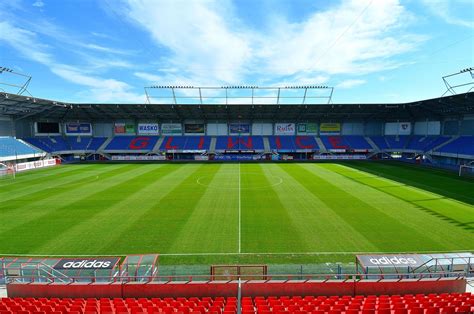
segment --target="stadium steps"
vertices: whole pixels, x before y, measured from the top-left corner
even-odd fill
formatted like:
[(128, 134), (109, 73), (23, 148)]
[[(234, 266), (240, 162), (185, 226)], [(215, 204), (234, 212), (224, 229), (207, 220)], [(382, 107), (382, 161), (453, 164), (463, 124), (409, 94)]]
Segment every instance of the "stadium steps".
[(380, 149), (370, 137), (366, 136), (364, 138), (370, 145), (374, 150), (374, 151), (379, 152), (380, 150)]
[(211, 139), (209, 149), (209, 153), (215, 153), (216, 144), (217, 140), (216, 137), (211, 137)]
[(160, 149), (161, 146), (165, 138), (165, 136), (161, 136), (158, 140), (153, 148), (150, 153), (159, 153)]
[(113, 137), (108, 137), (107, 139), (97, 150), (98, 153), (102, 153), (103, 154), (105, 149), (113, 139)]
[(454, 136), (449, 140), (435, 147), (426, 153), (428, 153), (429, 154), (433, 152), (435, 152), (444, 146), (458, 139), (461, 136), (457, 135), (459, 136)]
[(264, 153), (271, 153), (271, 148), (270, 143), (268, 137), (264, 136), (263, 139), (264, 149)]
[(322, 141), (320, 137), (315, 136), (315, 139), (319, 147), (320, 151), (320, 153), (326, 153), (328, 152), (327, 149)]

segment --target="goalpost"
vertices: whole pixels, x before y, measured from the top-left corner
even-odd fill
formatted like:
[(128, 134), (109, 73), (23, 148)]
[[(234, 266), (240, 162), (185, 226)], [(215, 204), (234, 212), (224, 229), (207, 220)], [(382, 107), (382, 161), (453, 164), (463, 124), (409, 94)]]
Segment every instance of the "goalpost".
[(16, 175), (16, 171), (14, 165), (12, 164), (8, 164), (0, 162), (0, 181), (2, 180), (11, 179), (15, 179)]
[(464, 165), (460, 165), (459, 168), (459, 176), (470, 176), (474, 177), (474, 162), (472, 162)]

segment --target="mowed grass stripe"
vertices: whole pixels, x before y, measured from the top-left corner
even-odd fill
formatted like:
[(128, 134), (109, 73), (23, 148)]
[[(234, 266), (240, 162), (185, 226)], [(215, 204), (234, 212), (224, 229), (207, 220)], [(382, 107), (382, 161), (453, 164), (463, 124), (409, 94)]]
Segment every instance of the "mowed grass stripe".
[[(321, 164), (315, 172), (322, 177), (339, 177), (338, 187), (348, 193), (349, 193), (389, 216), (402, 222), (409, 228), (414, 229), (430, 238), (433, 243), (421, 242), (419, 250), (442, 250), (448, 247), (455, 247), (459, 249), (473, 247), (469, 243), (473, 236), (464, 230), (455, 227), (423, 211), (420, 211), (420, 207), (415, 204), (396, 197), (396, 196), (386, 193), (378, 188), (374, 188), (345, 176), (349, 173), (353, 176), (355, 175), (350, 168), (342, 165), (332, 164)], [(384, 188), (397, 189), (408, 189), (402, 184), (382, 178)], [(365, 174), (359, 171), (356, 177), (361, 177)], [(417, 241), (414, 236), (410, 242)], [(373, 176), (370, 173), (365, 175)], [(402, 234), (404, 230), (399, 230)], [(409, 237), (408, 233), (405, 237)], [(370, 178), (374, 180), (377, 178)]]
[[(123, 242), (125, 239), (128, 243), (132, 242), (134, 234), (123, 234), (129, 225), (143, 216), (146, 211), (159, 199), (175, 186), (181, 179), (186, 172), (186, 167), (178, 167), (175, 165), (167, 164), (165, 165), (151, 165), (147, 167), (148, 171), (134, 178), (130, 186), (117, 187), (117, 192), (113, 196), (118, 202), (110, 202), (110, 206), (99, 208), (89, 217), (84, 219), (64, 232), (59, 239), (53, 239), (36, 249), (38, 252), (57, 252), (57, 254), (71, 254), (71, 248), (75, 251), (79, 250), (91, 254), (95, 252), (112, 252), (116, 247), (117, 242)], [(140, 252), (132, 251), (133, 247), (128, 251), (119, 253), (137, 253), (152, 252), (142, 249)], [(82, 237), (85, 233), (89, 236), (86, 238)], [(146, 243), (140, 243), (143, 247), (147, 245)], [(71, 243), (74, 243), (74, 248), (71, 247)], [(103, 237), (105, 233), (108, 237)], [(149, 250), (153, 249), (150, 245)]]
[(400, 163), (388, 162), (352, 162), (346, 164), (353, 169), (356, 169), (398, 182), (404, 184), (424, 190), (469, 204), (474, 206), (474, 181), (470, 178), (460, 177), (455, 173), (440, 169), (435, 169)]
[(360, 170), (351, 168), (350, 165), (331, 165), (329, 169), (363, 184), (377, 189), (383, 192), (394, 196), (405, 201), (413, 204), (435, 214), (439, 214), (438, 217), (452, 220), (453, 223), (464, 224), (469, 223), (474, 221), (474, 206), (451, 198), (402, 183), (385, 178), (375, 177), (371, 174), (364, 172)]
[(73, 166), (62, 165), (48, 168), (44, 168), (23, 172), (17, 172), (14, 179), (4, 180), (0, 181), (0, 196), (6, 195), (12, 191), (18, 192), (25, 189), (29, 189), (31, 186), (44, 184), (44, 182), (52, 178), (52, 177), (56, 178), (65, 177), (73, 173), (81, 172), (82, 173), (88, 168), (94, 167), (94, 165), (84, 165), (86, 169), (81, 169), (77, 167)]
[(95, 184), (99, 184), (116, 176), (122, 175), (127, 168), (133, 170), (132, 165), (114, 165), (110, 167), (103, 167), (92, 173), (88, 172), (71, 174), (68, 178), (62, 178), (57, 181), (46, 181), (43, 186), (27, 196), (19, 197), (12, 200), (6, 200), (0, 203), (0, 232), (4, 232), (17, 226), (47, 214), (49, 211), (61, 206), (65, 206), (86, 195), (94, 193)]
[[(301, 238), (303, 238), (312, 252), (322, 251), (327, 252), (339, 251), (344, 252), (352, 250), (363, 251), (376, 251), (377, 249), (371, 242), (371, 241), (355, 230), (351, 225), (341, 218), (326, 204), (317, 197), (300, 182), (296, 180), (290, 175), (278, 164), (262, 164), (261, 166), (266, 176), (275, 179), (280, 177), (284, 184), (276, 185), (273, 187), (284, 207), (287, 208), (291, 219), (296, 228), (295, 231), (299, 233)], [(296, 252), (291, 247), (288, 252)]]
[[(170, 248), (172, 247), (177, 235), (185, 225), (192, 213), (194, 208), (206, 191), (207, 188), (196, 183), (197, 179), (206, 175), (212, 178), (221, 166), (217, 164), (207, 165), (198, 164), (188, 167), (189, 174), (181, 178), (181, 182), (177, 185), (163, 197), (159, 201), (154, 203), (139, 219), (130, 224), (128, 228), (124, 233), (135, 236), (126, 238), (123, 242), (117, 242), (113, 251), (128, 252), (131, 248), (135, 251), (143, 247), (143, 243), (151, 243), (155, 253), (173, 253)], [(196, 233), (195, 237), (201, 236)]]
[[(69, 185), (73, 180), (77, 183), (84, 182), (85, 177), (89, 179), (89, 181), (95, 180), (95, 174), (94, 176), (89, 172), (77, 166), (66, 167), (68, 171), (55, 172), (54, 176), (49, 176), (49, 175), (38, 178), (32, 185), (27, 181), (24, 185), (21, 183), (12, 190), (8, 190), (0, 194), (0, 202), (11, 201), (13, 202), (18, 200), (22, 201), (28, 199), (28, 200), (36, 198), (39, 199), (47, 196), (48, 193), (44, 193), (45, 191), (54, 192), (50, 190), (62, 188)], [(101, 167), (98, 171), (105, 171)], [(48, 182), (47, 186), (44, 182)], [(3, 186), (0, 190), (3, 190)]]
[(243, 252), (301, 252), (306, 252), (310, 249), (296, 231), (296, 227), (292, 222), (290, 218), (291, 214), (286, 207), (282, 204), (278, 195), (273, 186), (275, 182), (268, 180), (259, 164), (241, 164), (241, 209), (242, 231), (241, 239), (242, 243), (241, 247)]
[[(107, 196), (117, 192), (117, 188), (128, 186), (130, 181), (148, 170), (145, 166), (137, 168), (132, 165), (121, 166), (123, 167), (116, 167), (101, 174), (99, 179), (94, 183), (74, 186), (70, 193), (63, 193), (63, 198), (61, 202), (52, 203), (49, 201), (38, 210), (38, 214), (27, 219), (21, 224), (3, 231), (0, 234), (0, 238), (10, 235), (15, 235), (15, 237), (8, 237), (12, 240), (2, 244), (1, 253), (39, 253), (43, 254), (46, 252), (36, 252), (35, 248), (39, 247), (48, 241), (60, 236), (67, 229), (92, 215), (103, 207), (112, 205), (114, 200)], [(126, 191), (121, 197), (127, 196)], [(20, 247), (24, 250), (17, 252)]]
[(203, 195), (193, 207), (193, 211), (184, 225), (176, 235), (175, 240), (170, 248), (170, 252), (183, 252), (187, 253), (196, 252), (238, 252), (238, 188), (239, 164), (232, 164), (230, 165), (220, 165), (218, 171), (210, 177), (208, 176), (197, 178), (201, 184), (207, 185)]
[[(439, 247), (437, 243), (427, 236), (408, 226), (401, 221), (388, 215), (382, 211), (368, 203), (343, 190), (339, 186), (343, 180), (350, 180), (346, 178), (340, 178), (336, 175), (322, 177), (318, 171), (322, 166), (318, 164), (311, 164), (297, 165), (289, 165), (287, 166), (302, 170), (287, 172), (301, 182), (320, 199), (329, 206), (343, 219), (366, 238), (370, 240), (379, 251), (396, 251), (399, 247), (403, 247), (407, 250), (419, 250), (423, 247)], [(384, 197), (383, 193), (380, 193), (380, 197)]]

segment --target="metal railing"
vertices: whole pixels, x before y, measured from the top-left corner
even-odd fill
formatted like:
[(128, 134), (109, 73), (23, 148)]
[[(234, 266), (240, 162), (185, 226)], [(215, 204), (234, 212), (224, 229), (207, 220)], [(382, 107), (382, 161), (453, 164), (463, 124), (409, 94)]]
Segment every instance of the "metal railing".
[[(73, 283), (138, 283), (194, 283), (199, 282), (206, 283), (210, 282), (231, 283), (236, 283), (239, 279), (243, 284), (255, 280), (255, 274), (235, 276), (229, 275), (187, 275), (182, 276), (178, 275), (168, 276), (97, 276), (93, 277), (89, 276), (70, 276), (65, 282), (64, 278), (58, 278), (54, 276), (6, 276), (6, 283)], [(454, 279), (458, 279), (467, 278), (469, 274), (463, 271), (462, 272), (416, 273), (418, 274), (408, 273), (366, 274), (342, 274), (338, 275), (332, 274), (290, 275), (292, 274), (282, 275), (262, 275), (258, 281), (265, 283), (276, 281), (280, 283), (296, 281), (301, 282), (308, 282), (312, 281), (325, 282), (335, 281), (354, 282), (367, 280), (376, 281), (381, 281), (389, 279), (401, 281), (407, 279), (414, 280), (435, 279), (439, 280), (447, 278)]]

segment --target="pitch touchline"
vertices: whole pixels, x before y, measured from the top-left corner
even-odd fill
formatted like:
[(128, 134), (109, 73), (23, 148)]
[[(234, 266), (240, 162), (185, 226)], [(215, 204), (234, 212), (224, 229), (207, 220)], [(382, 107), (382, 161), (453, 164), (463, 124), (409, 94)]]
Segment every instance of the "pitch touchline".
[[(374, 254), (423, 254), (450, 253), (457, 253), (474, 252), (474, 247), (473, 249), (444, 251), (418, 251), (414, 252), (406, 251), (374, 252), (367, 251), (365, 252), (295, 252), (262, 252), (258, 253), (252, 252), (246, 252), (238, 253), (234, 252), (224, 253), (162, 253), (164, 254), (156, 253), (162, 256), (210, 256), (233, 255), (338, 255), (361, 254), (367, 254), (365, 255)], [(63, 255), (34, 254), (20, 254), (4, 253), (0, 253), (0, 256), (7, 257), (55, 257), (99, 257), (124, 256), (128, 254), (117, 254), (97, 255), (93, 254), (87, 255), (82, 254), (74, 255), (69, 254)]]

